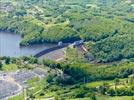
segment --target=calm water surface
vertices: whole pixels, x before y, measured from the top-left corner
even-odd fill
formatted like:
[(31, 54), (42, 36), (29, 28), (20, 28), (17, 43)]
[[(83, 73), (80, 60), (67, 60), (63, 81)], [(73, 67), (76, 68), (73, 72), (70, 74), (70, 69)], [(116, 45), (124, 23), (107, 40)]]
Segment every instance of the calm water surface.
[(0, 32), (0, 56), (7, 56), (14, 57), (27, 56), (34, 55), (39, 52), (41, 51), (49, 48), (55, 46), (54, 44), (47, 44), (37, 45), (22, 47), (19, 46), (19, 44), (21, 40), (21, 36), (19, 35), (7, 32)]

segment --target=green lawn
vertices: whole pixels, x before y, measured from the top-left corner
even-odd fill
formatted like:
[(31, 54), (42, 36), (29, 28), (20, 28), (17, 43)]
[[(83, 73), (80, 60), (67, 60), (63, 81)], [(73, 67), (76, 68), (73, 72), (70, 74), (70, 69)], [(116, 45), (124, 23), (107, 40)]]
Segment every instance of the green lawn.
[(134, 100), (134, 96), (118, 96), (114, 97), (106, 96), (97, 96), (97, 100)]
[(73, 100), (92, 100), (89, 98), (78, 98), (76, 99), (70, 99)]
[(24, 96), (23, 93), (19, 95), (14, 97), (9, 98), (8, 100), (24, 100)]
[[(134, 100), (134, 96), (124, 96), (118, 97), (120, 96), (115, 97), (105, 96), (97, 96), (96, 99), (99, 100)], [(75, 99), (69, 99), (72, 100), (93, 100), (90, 98), (77, 98)]]
[[(110, 80), (108, 81), (99, 81), (88, 83), (87, 84), (88, 87), (93, 88), (97, 88), (95, 87), (100, 86), (104, 84), (102, 83), (107, 83), (111, 85), (114, 84), (114, 80)], [(120, 82), (124, 82), (127, 78), (123, 78), (125, 79), (119, 79)]]
[(18, 68), (16, 64), (10, 64), (8, 65), (4, 65), (2, 68), (2, 70), (8, 72), (12, 71), (16, 71)]

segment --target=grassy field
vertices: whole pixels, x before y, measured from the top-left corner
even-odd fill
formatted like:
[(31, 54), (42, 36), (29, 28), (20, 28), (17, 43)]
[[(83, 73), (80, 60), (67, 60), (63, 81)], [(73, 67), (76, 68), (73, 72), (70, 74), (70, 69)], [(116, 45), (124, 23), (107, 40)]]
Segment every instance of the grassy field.
[[(96, 99), (99, 100), (134, 100), (134, 96), (118, 96), (114, 97), (106, 96), (97, 96)], [(22, 94), (20, 95), (19, 95), (15, 97), (8, 99), (11, 100), (24, 100), (24, 95)], [(69, 99), (72, 100), (92, 100), (89, 98), (77, 98), (75, 99)]]
[(106, 96), (99, 96), (98, 95), (97, 100), (134, 100), (134, 96), (118, 96), (114, 97)]
[[(97, 95), (96, 100), (134, 100), (134, 96), (119, 96), (121, 97), (117, 96), (116, 97), (104, 96), (98, 96)], [(78, 98), (76, 99), (70, 99), (73, 100), (93, 100), (89, 98)]]
[[(86, 85), (92, 88), (94, 88), (98, 86), (103, 85), (103, 83), (107, 83), (111, 85), (114, 84), (114, 80), (111, 80), (107, 81), (98, 81), (89, 83)], [(121, 83), (122, 82), (123, 82), (127, 79), (119, 79)]]
[(8, 99), (9, 100), (24, 100), (24, 94), (23, 93), (19, 95)]
[(16, 71), (18, 68), (16, 64), (10, 64), (8, 65), (4, 65), (2, 68), (2, 70), (8, 72), (12, 71)]

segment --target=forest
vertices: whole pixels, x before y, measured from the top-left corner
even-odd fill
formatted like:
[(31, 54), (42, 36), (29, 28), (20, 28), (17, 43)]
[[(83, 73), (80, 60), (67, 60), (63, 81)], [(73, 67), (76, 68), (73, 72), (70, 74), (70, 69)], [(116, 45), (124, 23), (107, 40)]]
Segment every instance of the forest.
[[(64, 43), (72, 43), (79, 40), (84, 40), (83, 46), (87, 49), (86, 53), (80, 52), (80, 50), (74, 47), (67, 47), (65, 55), (63, 62), (58, 62), (46, 59), (40, 60), (32, 56), (28, 57), (21, 57), (17, 58), (7, 57), (0, 57), (0, 71), (10, 71), (23, 69), (30, 70), (34, 68), (32, 67), (39, 66), (49, 69), (47, 76), (39, 81), (36, 77), (27, 81), (27, 83), (32, 87), (31, 91), (28, 87), (27, 91), (28, 99), (35, 99), (54, 98), (54, 100), (134, 100), (134, 0), (0, 0), (0, 31), (8, 31), (12, 33), (21, 34), (22, 40), (19, 45), (22, 46), (31, 46), (35, 44), (52, 43), (58, 43), (60, 40)], [(24, 100), (24, 93), (20, 94), (8, 100)], [(90, 61), (86, 58), (89, 54), (93, 56), (95, 60)]]
[[(117, 60), (126, 59), (130, 59), (134, 57), (134, 49), (133, 42), (134, 33), (133, 35), (134, 30), (133, 26), (134, 26), (133, 16), (134, 8), (133, 1), (129, 2), (129, 0), (94, 0), (96, 1), (90, 0), (78, 0), (74, 1), (66, 0), (68, 1), (60, 0), (55, 0), (57, 1), (51, 0), (46, 1), (38, 0), (26, 0), (22, 2), (18, 0), (7, 3), (7, 7), (13, 9), (8, 11), (3, 12), (1, 7), (0, 30), (11, 31), (22, 35), (23, 39), (19, 45), (28, 45), (46, 43), (44, 42), (52, 43), (56, 43), (62, 40), (64, 43), (73, 42), (82, 39), (86, 42), (92, 42), (96, 43), (90, 48), (92, 52), (99, 62), (109, 62)], [(6, 5), (6, 2), (3, 1), (2, 3)]]

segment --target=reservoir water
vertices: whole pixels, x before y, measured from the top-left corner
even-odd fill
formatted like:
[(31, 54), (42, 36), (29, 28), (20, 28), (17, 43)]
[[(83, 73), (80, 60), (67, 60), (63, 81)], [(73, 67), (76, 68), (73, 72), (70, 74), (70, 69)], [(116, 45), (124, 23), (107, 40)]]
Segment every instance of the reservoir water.
[(1, 32), (0, 30), (0, 56), (5, 56), (14, 57), (27, 56), (34, 55), (39, 52), (41, 51), (52, 47), (56, 45), (53, 44), (47, 44), (35, 45), (23, 47), (20, 47), (19, 44), (21, 41), (22, 40), (20, 35), (8, 32)]

